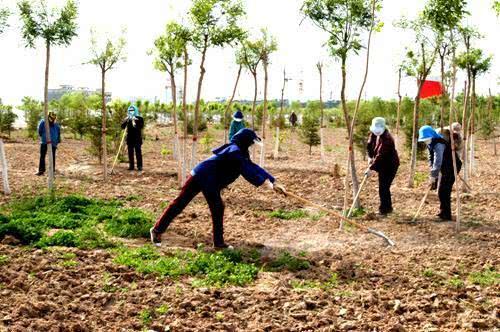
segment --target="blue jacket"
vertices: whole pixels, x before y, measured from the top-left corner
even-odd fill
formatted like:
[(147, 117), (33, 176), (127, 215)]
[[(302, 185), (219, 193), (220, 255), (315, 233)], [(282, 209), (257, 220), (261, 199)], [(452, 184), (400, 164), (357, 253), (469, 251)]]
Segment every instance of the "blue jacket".
[(257, 187), (261, 185), (268, 179), (274, 184), (275, 178), (262, 168), (251, 161), (249, 155), (248, 149), (253, 143), (257, 136), (251, 129), (242, 129), (233, 136), (230, 143), (213, 150), (214, 155), (208, 159), (200, 163), (193, 169), (192, 174), (200, 184), (204, 191), (219, 191), (235, 181), (241, 175), (249, 182)]
[[(449, 177), (454, 175), (452, 155), (452, 150), (450, 145), (447, 141), (440, 137), (436, 138), (432, 138), (431, 143), (427, 146), (429, 151), (429, 165), (431, 168), (431, 176), (437, 178), (441, 172), (443, 176)], [(457, 169), (458, 173), (460, 170), (462, 165), (461, 161), (456, 154)]]
[[(61, 141), (61, 132), (60, 127), (58, 123), (50, 124), (49, 122), (50, 130), (50, 134), (52, 145), (53, 147), (57, 147), (57, 146)], [(41, 140), (41, 144), (47, 144), (46, 133), (45, 124), (45, 120), (41, 120), (38, 127), (38, 133)]]

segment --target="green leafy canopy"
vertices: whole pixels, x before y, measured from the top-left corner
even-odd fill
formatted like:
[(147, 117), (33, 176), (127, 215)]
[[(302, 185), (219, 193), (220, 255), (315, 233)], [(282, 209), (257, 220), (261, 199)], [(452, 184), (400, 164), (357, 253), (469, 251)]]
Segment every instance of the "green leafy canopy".
[(48, 9), (46, 0), (37, 1), (23, 0), (18, 3), (18, 7), (20, 12), (20, 17), (23, 23), (22, 32), (22, 36), (26, 43), (26, 47), (35, 48), (35, 42), (40, 36), (49, 45), (61, 45), (65, 46), (69, 45), (73, 37), (77, 36), (77, 24), (76, 20), (78, 15), (78, 8), (75, 0), (68, 0), (63, 8), (59, 9), (54, 8)]
[(123, 36), (125, 33), (125, 29), (122, 30), (122, 36), (118, 37), (118, 38), (115, 42), (109, 37), (104, 38), (103, 42), (100, 42), (95, 29), (91, 29), (91, 58), (88, 62), (88, 64), (96, 65), (100, 67), (102, 71), (106, 72), (114, 67), (118, 62), (127, 60), (125, 54), (126, 41)]
[(171, 22), (166, 25), (165, 32), (154, 41), (155, 48), (147, 52), (151, 55), (154, 55), (154, 66), (157, 70), (173, 74), (175, 70), (183, 67), (182, 61), (183, 53), (188, 41), (190, 40), (190, 30), (176, 22)]

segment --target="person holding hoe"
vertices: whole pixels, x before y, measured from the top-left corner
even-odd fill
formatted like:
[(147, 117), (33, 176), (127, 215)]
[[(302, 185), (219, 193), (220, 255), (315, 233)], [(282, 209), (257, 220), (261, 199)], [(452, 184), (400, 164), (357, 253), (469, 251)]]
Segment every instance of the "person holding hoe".
[(121, 127), (127, 131), (126, 143), (128, 148), (129, 166), (128, 170), (134, 170), (134, 151), (137, 161), (137, 169), (140, 173), (143, 169), (142, 148), (142, 130), (144, 126), (144, 119), (139, 115), (139, 111), (137, 107), (132, 104), (128, 109), (127, 119), (122, 123)]
[(60, 125), (56, 122), (57, 118), (56, 114), (53, 112), (49, 112), (48, 116), (50, 136), (47, 140), (46, 128), (44, 119), (41, 120), (38, 126), (38, 132), (40, 139), (40, 152), (39, 167), (38, 172), (34, 175), (40, 176), (44, 174), (46, 169), (46, 163), (45, 161), (48, 149), (48, 144), (52, 145), (53, 164), (54, 172), (55, 172), (56, 151), (58, 145), (61, 141), (61, 132)]
[(365, 173), (366, 176), (371, 176), (373, 172), (377, 172), (379, 177), (379, 194), (380, 200), (379, 215), (387, 215), (393, 211), (391, 193), (390, 188), (398, 170), (400, 163), (394, 140), (386, 127), (385, 119), (381, 117), (377, 117), (372, 120), (372, 124), (370, 128), (370, 133), (367, 145), (367, 152), (369, 159), (369, 165), (368, 169)]
[(275, 178), (266, 171), (251, 161), (249, 154), (249, 147), (255, 143), (261, 143), (260, 139), (252, 129), (243, 128), (234, 135), (229, 143), (213, 150), (213, 156), (200, 163), (191, 171), (191, 175), (185, 183), (179, 195), (164, 211), (150, 230), (151, 241), (154, 245), (161, 246), (161, 236), (166, 230), (176, 216), (180, 214), (196, 195), (201, 192), (204, 196), (211, 212), (213, 231), (213, 244), (215, 248), (227, 248), (223, 235), (223, 226), (224, 204), (221, 197), (221, 190), (231, 184), (241, 175), (249, 182), (257, 187), (266, 184), (269, 188), (284, 194), (285, 189), (277, 183)]
[[(430, 180), (430, 190), (436, 190), (438, 186), (438, 178), (441, 173), (441, 180), (439, 185), (438, 194), (440, 202), (440, 211), (437, 216), (444, 221), (448, 221), (452, 220), (451, 205), (451, 194), (453, 185), (455, 180), (453, 164), (451, 143), (447, 141), (430, 126), (427, 125), (420, 128), (418, 141), (426, 144), (429, 152)], [(457, 175), (460, 171), (462, 164), (455, 151), (457, 170)]]
[(243, 113), (239, 110), (235, 112), (233, 116), (233, 120), (231, 121), (229, 133), (229, 141), (231, 141), (232, 137), (238, 132), (242, 129), (245, 128), (244, 119)]

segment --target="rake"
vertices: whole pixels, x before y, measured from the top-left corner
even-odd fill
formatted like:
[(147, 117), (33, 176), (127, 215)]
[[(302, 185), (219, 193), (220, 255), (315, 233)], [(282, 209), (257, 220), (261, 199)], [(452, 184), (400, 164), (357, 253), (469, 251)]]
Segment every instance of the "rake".
[(382, 232), (365, 226), (348, 219), (337, 212), (326, 208), (313, 202), (308, 200), (288, 191), (282, 191), (281, 193), (285, 196), (294, 198), (299, 201), (307, 205), (309, 205), (338, 218), (345, 222), (350, 224), (361, 230), (365, 231), (369, 233), (377, 236), (383, 239), (390, 246), (394, 246), (396, 243), (383, 233)]
[(121, 140), (118, 151), (115, 158), (111, 169), (110, 174), (113, 174), (114, 168), (118, 159), (123, 146), (124, 141), (126, 136), (126, 128), (123, 132)]

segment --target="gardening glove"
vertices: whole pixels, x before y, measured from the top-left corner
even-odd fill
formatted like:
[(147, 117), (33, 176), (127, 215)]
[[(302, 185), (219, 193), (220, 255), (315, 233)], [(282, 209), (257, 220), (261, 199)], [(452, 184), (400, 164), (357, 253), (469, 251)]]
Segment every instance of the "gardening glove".
[(274, 190), (274, 185), (268, 178), (265, 182), (265, 184), (269, 190)]
[(136, 118), (134, 118), (136, 117), (132, 118), (132, 123), (133, 127), (136, 127), (136, 120), (135, 122)]
[(438, 179), (436, 177), (432, 177), (432, 175), (429, 179), (430, 187), (431, 185), (431, 190), (436, 190), (437, 188)]
[(368, 169), (365, 173), (364, 175), (367, 177), (368, 177), (372, 176), (374, 171), (370, 169)]
[(273, 187), (274, 191), (280, 194), (286, 195), (286, 189), (282, 185), (275, 182), (274, 184), (273, 182)]

